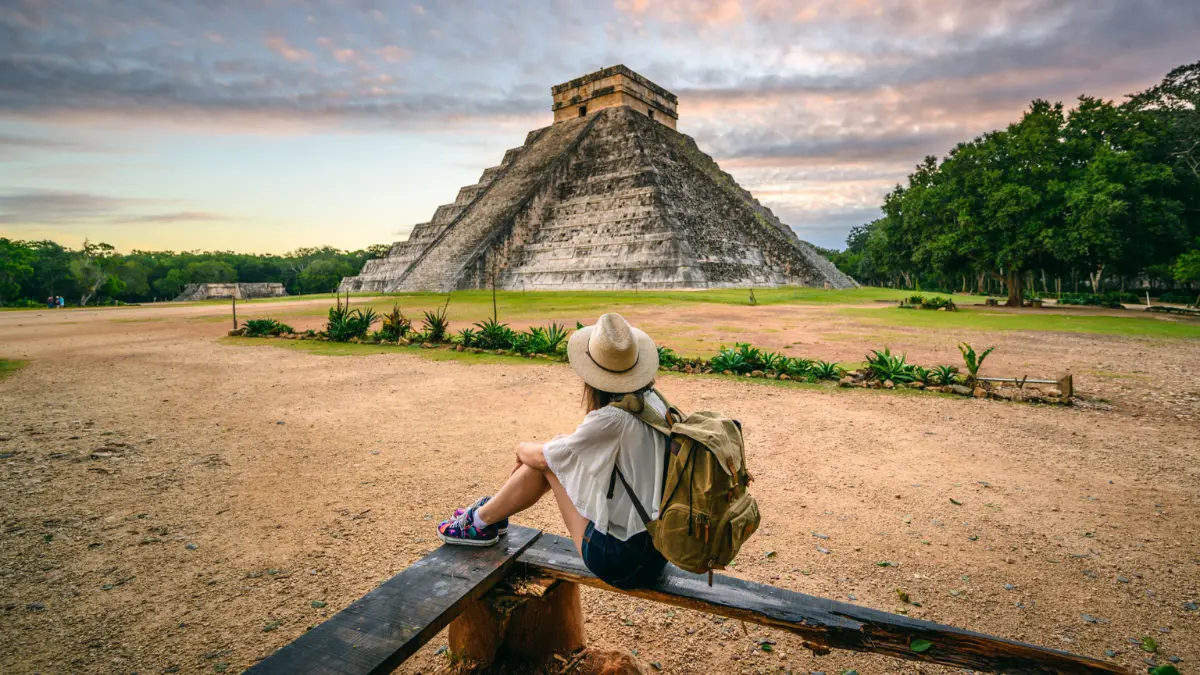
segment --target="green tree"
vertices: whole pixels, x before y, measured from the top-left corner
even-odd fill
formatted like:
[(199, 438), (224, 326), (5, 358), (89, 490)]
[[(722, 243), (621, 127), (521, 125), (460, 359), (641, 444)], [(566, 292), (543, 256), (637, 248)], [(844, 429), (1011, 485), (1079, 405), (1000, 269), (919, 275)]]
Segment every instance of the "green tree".
[(350, 276), (356, 273), (355, 267), (346, 261), (335, 259), (319, 259), (306, 266), (299, 276), (298, 281), (298, 287), (301, 294), (330, 292), (335, 291), (344, 276)]
[(238, 281), (237, 273), (234, 267), (228, 263), (220, 260), (205, 260), (186, 264), (183, 275), (187, 283), (225, 283)]
[(23, 281), (31, 277), (34, 271), (32, 264), (34, 257), (28, 247), (21, 242), (0, 237), (0, 304), (15, 300), (20, 294)]

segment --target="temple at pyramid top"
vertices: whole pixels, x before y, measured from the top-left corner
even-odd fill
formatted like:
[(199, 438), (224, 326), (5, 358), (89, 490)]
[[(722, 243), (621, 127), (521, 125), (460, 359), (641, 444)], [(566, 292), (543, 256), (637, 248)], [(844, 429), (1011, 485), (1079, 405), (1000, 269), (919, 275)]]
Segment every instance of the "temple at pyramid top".
[(558, 123), (569, 119), (586, 117), (589, 113), (612, 107), (627, 106), (671, 128), (676, 129), (678, 99), (674, 94), (623, 65), (618, 64), (552, 87), (554, 122)]
[(340, 291), (445, 291), (487, 288), (541, 290), (754, 287), (792, 285), (844, 288), (856, 285), (727, 174), (686, 135), (677, 131), (677, 96), (619, 64), (552, 87), (554, 123), (528, 132), (522, 144), (506, 151), (498, 164), (482, 171), (476, 183), (462, 187), (454, 200), (436, 208), (428, 221), (414, 226), (407, 240), (394, 243), (386, 257), (368, 260), (359, 275), (342, 280)]

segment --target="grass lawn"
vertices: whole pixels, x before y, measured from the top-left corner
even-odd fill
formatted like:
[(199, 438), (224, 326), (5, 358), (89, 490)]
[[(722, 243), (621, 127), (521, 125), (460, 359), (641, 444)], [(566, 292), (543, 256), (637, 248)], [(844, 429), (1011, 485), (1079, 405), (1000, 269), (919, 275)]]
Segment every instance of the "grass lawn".
[(519, 356), (499, 355), (489, 353), (478, 354), (441, 349), (423, 349), (416, 345), (408, 346), (379, 345), (327, 342), (312, 340), (287, 340), (235, 337), (224, 337), (219, 340), (222, 344), (236, 346), (259, 347), (274, 347), (305, 352), (317, 355), (332, 356), (354, 356), (401, 353), (418, 355), (433, 361), (457, 361), (470, 364), (479, 363), (501, 363), (512, 364), (545, 365), (553, 362), (539, 359), (527, 359)]
[[(653, 307), (664, 308), (694, 304), (749, 305), (749, 289), (712, 289), (697, 291), (541, 291), (524, 293), (517, 291), (500, 291), (496, 293), (496, 302), (501, 320), (522, 319), (549, 319), (564, 320), (569, 317), (594, 314), (604, 311), (620, 311), (626, 308)], [(449, 312), (452, 319), (475, 321), (492, 314), (492, 293), (486, 289), (445, 293), (402, 293), (385, 295), (369, 302), (351, 302), (353, 306), (369, 306), (384, 312), (397, 303), (409, 315), (442, 306), (450, 298)], [(910, 291), (868, 287), (844, 290), (828, 290), (804, 287), (786, 287), (769, 289), (755, 289), (754, 294), (758, 305), (802, 305), (869, 304), (879, 301), (894, 302), (911, 295)], [(294, 310), (282, 310), (279, 315), (323, 315), (326, 309), (318, 307), (307, 307)], [(976, 296), (955, 296), (955, 300), (962, 303), (981, 302)], [(333, 305), (333, 296), (312, 295), (295, 298), (310, 299), (328, 297)]]
[(27, 361), (21, 360), (8, 359), (0, 358), (0, 380), (2, 380), (9, 376), (10, 376), (20, 369), (27, 365)]
[(1128, 316), (1084, 315), (1073, 316), (1059, 312), (1040, 313), (1036, 310), (1014, 311), (996, 311), (967, 307), (955, 312), (942, 312), (893, 308), (870, 309), (866, 308), (840, 308), (840, 314), (857, 318), (865, 322), (880, 325), (941, 330), (1008, 331), (1037, 331), (1117, 335), (1135, 337), (1162, 338), (1200, 338), (1200, 322), (1184, 320), (1169, 320), (1139, 312), (1130, 311)]

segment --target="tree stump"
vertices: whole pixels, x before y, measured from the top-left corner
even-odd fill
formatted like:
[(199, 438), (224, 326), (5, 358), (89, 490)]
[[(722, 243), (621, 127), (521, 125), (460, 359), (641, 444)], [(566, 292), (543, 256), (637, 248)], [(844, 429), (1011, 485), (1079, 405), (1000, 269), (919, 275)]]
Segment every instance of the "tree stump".
[(541, 577), (513, 577), (498, 584), (481, 598), (467, 607), (450, 625), (449, 646), (453, 655), (484, 669), (498, 660), (509, 662), (542, 663), (557, 656), (567, 658), (586, 644), (579, 584)]

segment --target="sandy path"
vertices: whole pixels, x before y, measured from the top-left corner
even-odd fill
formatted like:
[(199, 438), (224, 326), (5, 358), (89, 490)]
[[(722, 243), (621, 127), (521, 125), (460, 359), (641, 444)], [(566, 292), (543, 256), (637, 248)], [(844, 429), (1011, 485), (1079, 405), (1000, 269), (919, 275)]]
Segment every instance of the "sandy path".
[[(579, 420), (577, 384), (568, 368), (550, 364), (480, 365), (429, 361), (407, 354), (327, 358), (283, 349), (220, 346), (221, 323), (68, 321), (49, 311), (54, 321), (0, 314), (0, 342), (5, 356), (28, 356), (32, 363), (0, 386), (0, 672), (212, 672), (224, 662), (233, 673), (282, 645), (435, 547), (434, 521), (503, 480), (513, 442), (566, 432)], [(1199, 602), (1200, 428), (1169, 416), (1047, 408), (878, 392), (806, 389), (669, 376), (660, 386), (681, 407), (720, 409), (744, 421), (764, 523), (731, 572), (741, 577), (887, 610), (901, 608), (894, 589), (902, 588), (923, 606), (904, 608), (917, 616), (1099, 657), (1114, 649), (1116, 660), (1139, 672), (1147, 655), (1128, 640), (1153, 634), (1164, 657), (1200, 660), (1200, 627), (1184, 603)], [(588, 629), (593, 644), (631, 650), (678, 673), (808, 671), (878, 673), (953, 672), (849, 653), (813, 658), (789, 635), (588, 590)], [(517, 522), (564, 533), (551, 504), (520, 516)], [(810, 324), (786, 329), (779, 340), (806, 339), (835, 357), (842, 345), (822, 342)], [(430, 672), (442, 635), (400, 672)], [(749, 322), (739, 309), (719, 316), (679, 314), (678, 321)], [(762, 636), (778, 641), (770, 655), (755, 648)], [(844, 349), (857, 355), (866, 346), (848, 341)]]

